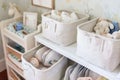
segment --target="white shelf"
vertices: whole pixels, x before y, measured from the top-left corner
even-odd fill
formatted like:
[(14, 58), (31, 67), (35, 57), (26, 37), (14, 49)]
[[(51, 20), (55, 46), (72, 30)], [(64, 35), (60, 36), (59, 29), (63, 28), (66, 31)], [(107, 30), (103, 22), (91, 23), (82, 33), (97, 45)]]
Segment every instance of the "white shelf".
[(120, 73), (119, 75), (120, 69), (120, 65), (115, 71), (111, 72), (107, 71), (92, 64), (86, 61), (82, 58), (77, 56), (76, 53), (76, 43), (66, 47), (61, 46), (52, 42), (41, 36), (41, 34), (35, 36), (36, 41), (52, 49), (57, 52), (70, 59), (84, 66), (97, 73), (109, 79), (110, 80), (120, 80)]

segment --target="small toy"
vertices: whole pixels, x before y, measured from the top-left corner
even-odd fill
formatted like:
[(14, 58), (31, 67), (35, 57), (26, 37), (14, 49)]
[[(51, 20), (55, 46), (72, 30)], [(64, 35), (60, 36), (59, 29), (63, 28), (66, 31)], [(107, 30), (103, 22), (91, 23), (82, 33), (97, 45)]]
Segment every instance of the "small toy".
[(110, 32), (111, 31), (109, 30), (114, 28), (113, 24), (109, 21), (105, 19), (99, 19), (95, 27), (94, 28), (95, 33), (98, 34), (102, 35), (107, 34)]

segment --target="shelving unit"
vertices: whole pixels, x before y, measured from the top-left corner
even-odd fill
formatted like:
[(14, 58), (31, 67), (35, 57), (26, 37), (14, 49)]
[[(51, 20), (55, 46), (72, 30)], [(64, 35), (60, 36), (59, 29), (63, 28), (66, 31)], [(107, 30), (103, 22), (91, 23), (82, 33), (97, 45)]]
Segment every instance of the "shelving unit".
[[(23, 73), (23, 71), (21, 63), (21, 56), (25, 53), (31, 49), (35, 47), (35, 41), (34, 36), (40, 32), (40, 30), (38, 26), (38, 30), (35, 31), (29, 34), (28, 34), (23, 38), (19, 36), (13, 32), (9, 31), (6, 27), (11, 23), (15, 21), (23, 21), (21, 20), (13, 20), (12, 22), (12, 19), (9, 23), (8, 21), (4, 23), (6, 25), (2, 26), (3, 31), (2, 29), (1, 33), (2, 31), (2, 39), (3, 43), (4, 51), (5, 58), (7, 71), (8, 77), (9, 80), (14, 80), (14, 78), (12, 78), (10, 70), (13, 70), (15, 75), (19, 78), (15, 79), (16, 80), (25, 80)], [(25, 52), (22, 52), (14, 48), (12, 45), (14, 45), (17, 44), (21, 46), (24, 50), (23, 51)], [(14, 55), (17, 57), (12, 56)]]
[(86, 61), (82, 58), (77, 56), (76, 53), (76, 43), (73, 44), (69, 46), (65, 47), (59, 45), (52, 42), (48, 40), (41, 36), (43, 35), (40, 34), (35, 36), (36, 43), (39, 43), (44, 45), (52, 49), (66, 57), (84, 66), (97, 73), (109, 79), (110, 80), (120, 80), (120, 66), (115, 70), (111, 72), (105, 70), (92, 64), (87, 61)]

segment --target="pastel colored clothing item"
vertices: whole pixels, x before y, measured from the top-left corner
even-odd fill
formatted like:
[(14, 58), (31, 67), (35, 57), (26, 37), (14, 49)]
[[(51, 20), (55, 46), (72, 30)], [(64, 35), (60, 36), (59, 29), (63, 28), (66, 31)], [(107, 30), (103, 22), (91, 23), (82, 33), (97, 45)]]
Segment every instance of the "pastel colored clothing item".
[(22, 22), (18, 22), (17, 24), (16, 22), (16, 31), (23, 30), (23, 23)]
[(23, 38), (28, 34), (29, 34), (35, 31), (34, 29), (30, 29), (30, 28), (24, 25), (20, 22), (12, 22), (14, 23), (10, 23), (7, 27), (8, 30), (12, 32), (13, 32), (19, 36)]
[(43, 53), (47, 51), (49, 48), (45, 47), (40, 48), (35, 54), (35, 56), (41, 63), (42, 61), (42, 57)]
[(43, 64), (43, 66), (49, 67), (56, 63), (56, 62), (63, 56), (54, 51), (44, 46), (45, 47), (40, 48), (35, 54), (34, 56), (38, 59), (41, 64)]
[(114, 27), (112, 30), (111, 28), (109, 33), (111, 33), (111, 34), (116, 31), (119, 31), (119, 26), (118, 22), (112, 22), (112, 23)]
[(88, 77), (89, 75), (90, 70), (79, 64), (76, 63), (68, 67), (65, 73), (64, 80), (76, 80), (80, 77)]
[(56, 52), (52, 50), (47, 54), (46, 58), (45, 56), (44, 65), (46, 66), (50, 66), (57, 62), (62, 56), (63, 55), (61, 55)]

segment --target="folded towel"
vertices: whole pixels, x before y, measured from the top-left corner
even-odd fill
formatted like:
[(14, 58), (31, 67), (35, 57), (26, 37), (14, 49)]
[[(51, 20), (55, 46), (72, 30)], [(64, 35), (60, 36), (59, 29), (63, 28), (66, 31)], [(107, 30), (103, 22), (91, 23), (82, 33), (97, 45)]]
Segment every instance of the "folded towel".
[(41, 62), (42, 62), (42, 56), (44, 53), (45, 52), (50, 49), (46, 47), (43, 47), (41, 48), (35, 53), (35, 57)]
[(61, 55), (56, 52), (52, 50), (47, 54), (46, 58), (45, 56), (44, 65), (46, 66), (50, 66), (57, 62), (62, 56), (63, 55)]

